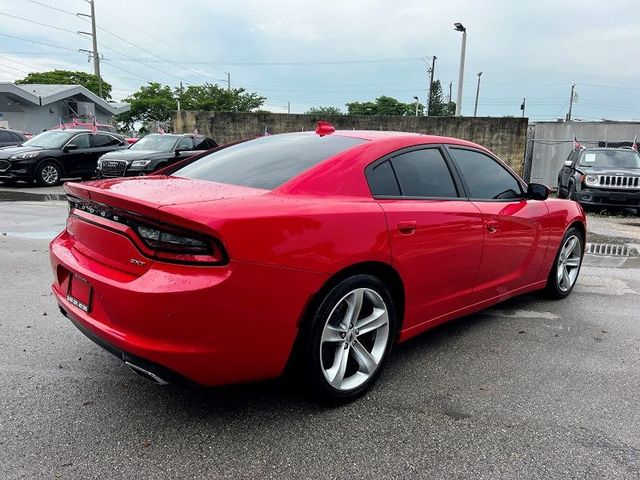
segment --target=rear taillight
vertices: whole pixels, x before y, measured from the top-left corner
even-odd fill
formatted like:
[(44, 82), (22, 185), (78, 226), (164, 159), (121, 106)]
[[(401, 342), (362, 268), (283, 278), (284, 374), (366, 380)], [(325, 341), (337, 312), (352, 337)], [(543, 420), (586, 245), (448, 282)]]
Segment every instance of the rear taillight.
[(224, 265), (227, 261), (227, 257), (221, 243), (216, 239), (198, 233), (185, 230), (164, 223), (160, 223), (132, 212), (121, 210), (101, 203), (69, 196), (70, 215), (74, 215), (74, 209), (88, 214), (93, 218), (98, 217), (124, 226), (125, 230), (121, 232), (129, 236), (144, 254), (151, 257), (166, 261), (181, 263), (216, 265)]
[(138, 224), (135, 228), (136, 232), (145, 244), (155, 252), (154, 256), (161, 259), (188, 262), (202, 262), (220, 264), (225, 260), (222, 248), (215, 240), (208, 238), (195, 235), (190, 232), (184, 232), (177, 230), (168, 230), (162, 227)]

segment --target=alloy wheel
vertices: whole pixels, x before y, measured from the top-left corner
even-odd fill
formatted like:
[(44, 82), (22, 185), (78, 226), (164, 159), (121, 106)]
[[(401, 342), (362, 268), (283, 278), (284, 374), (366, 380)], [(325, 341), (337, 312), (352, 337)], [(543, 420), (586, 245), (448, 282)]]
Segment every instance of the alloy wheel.
[(558, 258), (556, 275), (557, 275), (558, 288), (563, 292), (569, 291), (575, 283), (578, 275), (582, 257), (582, 248), (580, 239), (575, 235), (570, 235), (564, 243), (560, 251)]
[(348, 391), (357, 388), (366, 382), (376, 371), (385, 353), (390, 336), (389, 319), (389, 311), (383, 299), (375, 290), (368, 288), (357, 288), (346, 294), (333, 308), (324, 326), (320, 342), (320, 362), (325, 379), (335, 390)]
[(57, 183), (59, 179), (59, 172), (57, 168), (53, 165), (47, 165), (42, 168), (41, 173), (41, 177), (44, 183), (51, 185)]

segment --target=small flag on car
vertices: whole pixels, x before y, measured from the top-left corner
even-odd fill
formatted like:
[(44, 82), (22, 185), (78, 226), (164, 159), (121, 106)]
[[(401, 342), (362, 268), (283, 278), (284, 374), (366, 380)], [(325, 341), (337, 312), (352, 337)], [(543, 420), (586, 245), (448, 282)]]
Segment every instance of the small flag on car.
[(636, 151), (638, 151), (637, 138), (637, 134), (634, 138), (631, 148)]
[(262, 136), (271, 136), (271, 133), (269, 133), (268, 128), (266, 125), (264, 129), (264, 135)]
[(577, 140), (576, 136), (574, 134), (573, 141), (573, 145), (574, 149), (578, 150), (579, 149), (583, 148), (582, 146)]
[(66, 128), (65, 124), (63, 122), (62, 117), (59, 117), (59, 125), (62, 130), (65, 130)]
[(96, 118), (94, 115), (92, 122), (91, 130), (93, 134), (96, 134), (98, 129), (97, 126)]

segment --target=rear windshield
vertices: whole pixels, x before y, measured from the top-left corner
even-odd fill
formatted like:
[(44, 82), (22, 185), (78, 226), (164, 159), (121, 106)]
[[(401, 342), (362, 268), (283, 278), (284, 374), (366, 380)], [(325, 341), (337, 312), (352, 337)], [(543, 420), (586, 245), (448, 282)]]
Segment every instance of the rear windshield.
[(635, 169), (640, 168), (640, 155), (634, 150), (587, 150), (582, 153), (580, 161), (580, 166), (602, 167), (625, 168)]
[(280, 135), (267, 136), (230, 146), (207, 155), (173, 173), (177, 176), (264, 189), (274, 189), (306, 170), (332, 156), (367, 141), (362, 139), (332, 135), (322, 137), (314, 133), (300, 133)]

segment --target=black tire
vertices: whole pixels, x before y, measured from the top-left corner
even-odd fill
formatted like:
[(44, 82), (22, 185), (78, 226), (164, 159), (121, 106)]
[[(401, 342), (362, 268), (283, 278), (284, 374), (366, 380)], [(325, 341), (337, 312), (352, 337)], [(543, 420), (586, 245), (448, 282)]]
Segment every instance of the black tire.
[[(548, 298), (555, 299), (561, 299), (567, 297), (574, 288), (579, 276), (585, 249), (585, 240), (581, 231), (575, 227), (571, 227), (566, 232), (562, 239), (550, 271), (545, 289), (545, 293)], [(579, 254), (579, 262), (577, 267), (571, 267), (572, 276), (575, 268), (575, 277), (568, 288), (563, 288), (561, 284), (562, 282), (558, 277), (561, 259), (561, 252), (571, 237), (577, 238), (579, 242), (580, 253)]]
[[(328, 291), (309, 315), (307, 326), (301, 330), (297, 358), (300, 363), (297, 372), (302, 378), (313, 398), (322, 402), (335, 404), (344, 403), (354, 400), (363, 394), (375, 383), (382, 371), (395, 341), (397, 320), (395, 308), (390, 291), (378, 278), (367, 274), (359, 274), (344, 279)], [(363, 323), (354, 324), (352, 329), (345, 327), (343, 333), (338, 333), (347, 318), (349, 298), (354, 298), (359, 292), (363, 292), (362, 308), (357, 318), (361, 321), (373, 314), (374, 302), (386, 308), (388, 323), (370, 332), (358, 333), (357, 326)], [(343, 376), (347, 385), (337, 389), (327, 377), (331, 368), (340, 364), (346, 353), (346, 358)], [(360, 371), (367, 362), (360, 354), (362, 348), (371, 349), (370, 358), (378, 357), (377, 366), (369, 373)], [(325, 326), (334, 326), (338, 341), (322, 342)], [(334, 382), (339, 377), (337, 368)], [(326, 369), (330, 362), (332, 367)]]
[(61, 183), (62, 173), (60, 166), (56, 163), (52, 161), (44, 161), (37, 166), (35, 174), (35, 179), (38, 185), (45, 186), (53, 186), (57, 185)]

